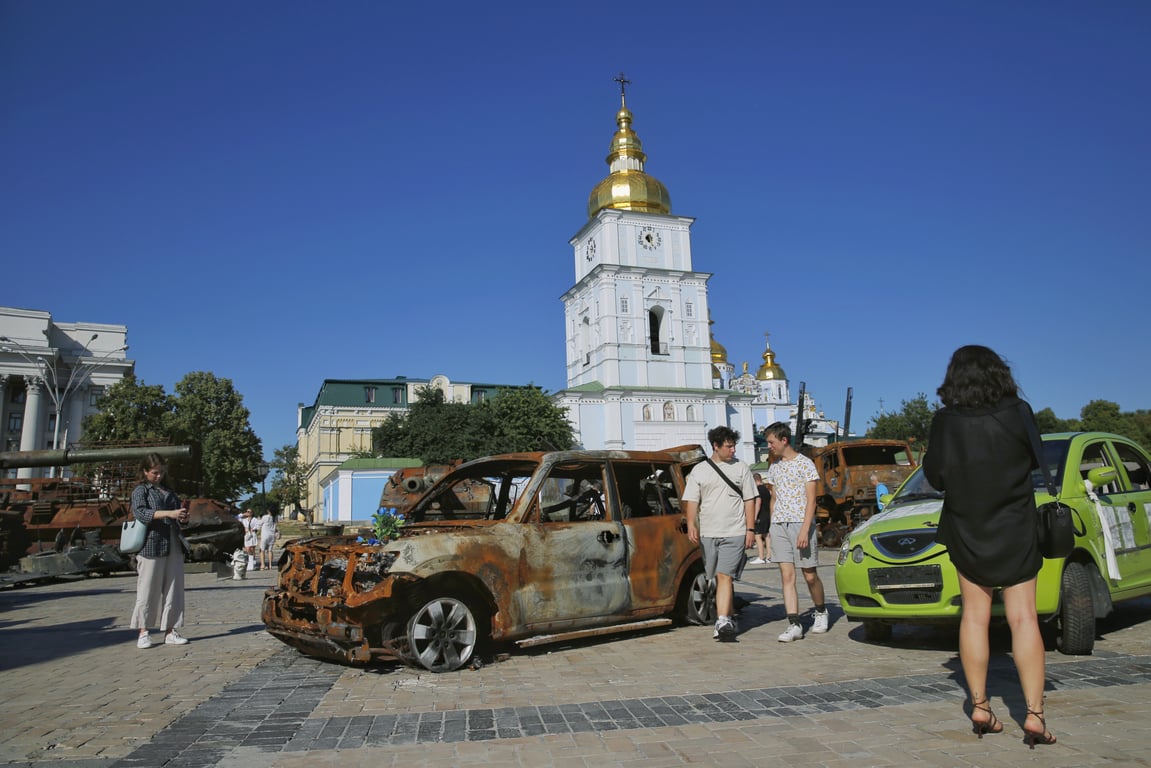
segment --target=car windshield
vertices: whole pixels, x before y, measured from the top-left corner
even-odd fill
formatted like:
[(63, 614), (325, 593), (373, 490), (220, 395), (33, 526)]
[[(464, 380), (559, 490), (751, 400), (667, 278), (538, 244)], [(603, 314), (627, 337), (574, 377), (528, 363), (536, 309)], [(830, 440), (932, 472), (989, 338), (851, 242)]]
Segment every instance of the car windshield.
[(493, 461), (473, 464), (452, 472), (416, 503), (412, 510), (412, 522), (461, 519), (503, 519), (508, 514), (538, 466), (535, 462), (513, 461)]
[(844, 461), (848, 466), (889, 465), (910, 466), (912, 462), (904, 446), (898, 445), (845, 445), (842, 449)]
[[(885, 507), (885, 511), (906, 502), (932, 498), (938, 499), (943, 498), (943, 493), (934, 488), (927, 480), (921, 468), (917, 468), (895, 494)], [(1062, 479), (1062, 469), (1068, 452), (1069, 442), (1067, 438), (1044, 439), (1043, 446), (1046, 463), (1055, 473), (1057, 486)], [(1041, 469), (1034, 469), (1031, 474), (1032, 487), (1038, 491), (1048, 489)]]
[(894, 507), (907, 502), (925, 499), (943, 499), (943, 493), (934, 488), (927, 480), (921, 468), (917, 468), (900, 487), (884, 508), (885, 512)]

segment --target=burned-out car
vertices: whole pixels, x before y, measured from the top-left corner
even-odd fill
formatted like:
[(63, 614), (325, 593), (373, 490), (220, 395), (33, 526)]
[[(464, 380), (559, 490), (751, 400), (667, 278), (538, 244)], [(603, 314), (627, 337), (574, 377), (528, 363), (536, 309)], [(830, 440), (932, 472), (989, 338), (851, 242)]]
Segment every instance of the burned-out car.
[(500, 455), (463, 464), (441, 479), (407, 510), (409, 521), (394, 540), (374, 544), (348, 536), (301, 540), (287, 546), (280, 561), (277, 585), (265, 594), (262, 616), (269, 633), (306, 654), (351, 664), (380, 659), (402, 660), (438, 672), (461, 668), (486, 644), (530, 646), (554, 641), (710, 619), (710, 601), (700, 551), (689, 539), (680, 499), (686, 475), (706, 456), (700, 446), (685, 446), (664, 451), (570, 451)]
[(891, 490), (896, 489), (917, 467), (910, 444), (899, 440), (869, 439), (850, 439), (819, 447), (804, 447), (804, 453), (811, 458), (819, 474), (817, 486), (817, 517), (820, 523), (821, 545), (838, 548), (846, 533), (877, 511), (876, 489), (869, 481), (872, 475)]

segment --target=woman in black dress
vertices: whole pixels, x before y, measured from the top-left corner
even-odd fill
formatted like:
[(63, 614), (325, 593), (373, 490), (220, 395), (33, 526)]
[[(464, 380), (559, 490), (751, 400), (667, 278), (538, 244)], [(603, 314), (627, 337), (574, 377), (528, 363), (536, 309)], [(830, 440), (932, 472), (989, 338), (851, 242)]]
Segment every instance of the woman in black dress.
[(1037, 465), (1029, 439), (1028, 422), (1035, 420), (1030, 407), (1018, 397), (1018, 387), (1004, 359), (988, 347), (968, 345), (954, 352), (938, 394), (943, 404), (933, 419), (923, 470), (933, 487), (946, 492), (936, 540), (945, 545), (958, 574), (963, 604), (960, 631), (960, 657), (972, 701), (971, 718), (976, 734), (999, 733), (1003, 727), (989, 707), (986, 685), (992, 593), (1001, 587), (1006, 617), (1012, 633), (1012, 650), (1028, 711), (1023, 728), (1030, 745), (1055, 743), (1055, 737), (1046, 729), (1044, 717), (1045, 651), (1036, 615), (1036, 576), (1043, 562), (1038, 548), (1034, 494), (1030, 474)]

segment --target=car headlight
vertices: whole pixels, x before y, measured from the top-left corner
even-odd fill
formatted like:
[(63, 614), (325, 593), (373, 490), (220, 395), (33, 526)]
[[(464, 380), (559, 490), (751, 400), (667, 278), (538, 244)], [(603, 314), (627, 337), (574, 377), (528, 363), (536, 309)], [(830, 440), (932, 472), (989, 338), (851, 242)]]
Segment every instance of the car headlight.
[(853, 562), (857, 563), (862, 563), (865, 557), (865, 553), (862, 547), (858, 545), (853, 548), (851, 553)]
[(843, 565), (847, 560), (850, 549), (850, 541), (846, 538), (842, 543), (837, 560), (837, 565)]

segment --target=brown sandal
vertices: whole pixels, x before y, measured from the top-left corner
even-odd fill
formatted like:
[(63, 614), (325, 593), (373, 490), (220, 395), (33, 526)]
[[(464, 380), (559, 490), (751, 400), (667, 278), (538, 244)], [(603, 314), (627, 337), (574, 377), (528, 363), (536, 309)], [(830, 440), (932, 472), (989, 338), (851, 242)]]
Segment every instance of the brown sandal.
[(1035, 711), (1028, 708), (1027, 715), (1033, 716), (1039, 720), (1041, 724), (1041, 729), (1037, 731), (1029, 729), (1024, 724), (1025, 740), (1033, 751), (1035, 744), (1051, 745), (1056, 743), (1056, 738), (1046, 727), (1043, 711)]
[[(973, 726), (973, 731), (981, 739), (984, 733), (999, 733), (1003, 730), (1003, 726), (989, 706), (989, 701), (986, 697), (980, 701), (976, 701), (973, 697), (972, 702), (972, 714), (971, 719)], [(990, 716), (986, 721), (977, 721), (974, 716), (976, 711), (985, 712)]]

